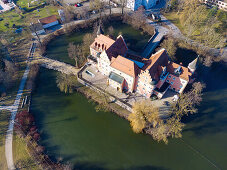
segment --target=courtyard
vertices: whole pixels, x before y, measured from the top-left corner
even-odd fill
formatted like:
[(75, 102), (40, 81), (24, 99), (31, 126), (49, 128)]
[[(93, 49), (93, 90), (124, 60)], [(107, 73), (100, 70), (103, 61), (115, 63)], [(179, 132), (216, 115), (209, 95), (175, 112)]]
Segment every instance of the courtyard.
[(165, 94), (162, 99), (153, 100), (145, 98), (144, 96), (136, 92), (134, 93), (123, 93), (117, 90), (118, 89), (108, 85), (107, 86), (107, 81), (108, 77), (101, 74), (98, 70), (94, 65), (88, 65), (84, 71), (82, 73), (82, 77), (88, 81), (95, 86), (97, 86), (104, 90), (105, 91), (128, 103), (128, 104), (132, 105), (136, 102), (144, 101), (144, 100), (148, 103), (152, 105), (154, 105), (160, 109), (160, 114), (162, 118), (168, 117), (168, 111), (170, 107), (172, 102), (173, 102), (173, 98), (177, 93), (169, 89)]

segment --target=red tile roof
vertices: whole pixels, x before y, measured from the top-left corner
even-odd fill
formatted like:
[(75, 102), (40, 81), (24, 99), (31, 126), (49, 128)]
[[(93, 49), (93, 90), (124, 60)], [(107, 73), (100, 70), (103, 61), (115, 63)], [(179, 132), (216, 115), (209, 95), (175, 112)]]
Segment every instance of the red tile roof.
[(39, 18), (39, 22), (45, 25), (46, 24), (47, 24), (57, 21), (57, 17), (54, 15), (51, 16), (40, 19)]
[(117, 58), (112, 60), (112, 62), (110, 66), (122, 72), (123, 72), (128, 75), (135, 78), (138, 74), (140, 70), (139, 69), (137, 65), (132, 61), (119, 55), (118, 57), (117, 55)]
[(162, 68), (160, 67), (165, 66), (168, 64), (168, 55), (165, 49), (161, 49), (161, 50), (152, 55), (149, 59), (144, 61), (146, 63), (144, 67), (142, 68), (145, 72), (145, 70), (149, 70), (150, 75), (152, 78), (153, 79), (159, 80), (159, 78), (162, 72)]
[(185, 80), (189, 81), (189, 80), (192, 75), (192, 74), (189, 69), (185, 67), (180, 65), (173, 62), (169, 62), (169, 64), (167, 66), (167, 71), (172, 74), (175, 75), (174, 71), (180, 66), (181, 66), (181, 72), (179, 76), (181, 78)]
[(109, 37), (102, 34), (98, 35), (96, 36), (98, 37), (96, 37), (94, 42), (89, 46), (94, 49), (98, 49), (100, 51), (106, 50), (116, 41), (114, 40)]
[(120, 55), (124, 56), (128, 49), (128, 48), (122, 36), (120, 34), (116, 40), (106, 51), (108, 56), (111, 57), (115, 57), (115, 58), (119, 55)]

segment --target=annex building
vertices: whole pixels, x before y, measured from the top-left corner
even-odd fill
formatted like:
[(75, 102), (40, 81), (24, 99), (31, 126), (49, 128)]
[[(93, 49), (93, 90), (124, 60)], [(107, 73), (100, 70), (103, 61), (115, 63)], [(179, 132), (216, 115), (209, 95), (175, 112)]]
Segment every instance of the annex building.
[(197, 58), (193, 61), (186, 67), (170, 61), (166, 50), (162, 49), (152, 55), (147, 59), (139, 57), (133, 59), (127, 55), (128, 48), (124, 40), (123, 36), (118, 36), (116, 40), (102, 34), (98, 34), (94, 41), (90, 46), (90, 53), (89, 62), (93, 62), (93, 63), (97, 68), (100, 73), (108, 77), (107, 84), (112, 87), (119, 91), (124, 92), (129, 92), (133, 93), (136, 92), (148, 98), (150, 98), (153, 93), (160, 98), (162, 98), (166, 91), (170, 89), (178, 93), (182, 93), (187, 85), (192, 79), (192, 76), (196, 68)]
[(154, 6), (155, 6), (158, 1), (159, 0), (127, 0), (127, 2), (126, 7), (129, 8), (134, 11), (138, 9), (140, 6), (144, 6), (145, 9), (148, 9)]

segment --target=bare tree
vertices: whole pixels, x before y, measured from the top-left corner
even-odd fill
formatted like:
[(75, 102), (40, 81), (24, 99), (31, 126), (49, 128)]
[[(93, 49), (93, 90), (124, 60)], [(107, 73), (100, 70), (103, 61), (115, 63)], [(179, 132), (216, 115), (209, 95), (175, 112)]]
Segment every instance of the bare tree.
[(79, 55), (78, 57), (76, 50), (77, 52), (76, 45), (72, 44), (74, 43), (69, 43), (68, 49), (66, 50), (68, 50), (68, 54), (71, 59), (75, 60), (75, 65), (78, 69), (78, 65)]
[(89, 48), (93, 41), (94, 41), (95, 37), (93, 34), (88, 34), (90, 33), (86, 34), (85, 35), (83, 38), (82, 51), (84, 56), (87, 56), (90, 52), (90, 48)]
[(164, 40), (161, 44), (161, 47), (166, 49), (166, 52), (167, 50), (169, 57), (170, 55), (170, 59), (173, 61), (176, 61), (176, 57), (175, 56), (177, 49), (177, 44), (174, 39), (175, 38), (169, 37), (168, 38)]
[(114, 35), (114, 29), (111, 25), (108, 29), (108, 33), (112, 38)]
[(68, 23), (72, 21), (74, 17), (73, 8), (71, 7), (68, 7), (64, 8), (64, 24)]
[(146, 18), (144, 14), (144, 9), (141, 5), (141, 7), (139, 7), (137, 11), (132, 14), (132, 20), (131, 18), (132, 26), (138, 29), (144, 26), (146, 22)]
[(199, 105), (202, 100), (202, 91), (205, 87), (205, 84), (199, 82), (195, 82), (192, 87), (191, 91), (190, 91), (187, 93), (181, 94), (178, 100), (172, 107), (171, 114), (173, 114), (175, 117), (180, 118), (185, 115), (192, 114), (196, 113), (197, 112), (196, 105)]
[(120, 0), (121, 10), (123, 16), (124, 12), (124, 8), (125, 8), (127, 4), (127, 0)]

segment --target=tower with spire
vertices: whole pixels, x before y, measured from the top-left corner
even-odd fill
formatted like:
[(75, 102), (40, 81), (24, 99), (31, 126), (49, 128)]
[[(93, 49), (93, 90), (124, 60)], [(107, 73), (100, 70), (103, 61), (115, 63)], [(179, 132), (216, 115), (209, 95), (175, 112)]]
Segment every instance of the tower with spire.
[(188, 68), (192, 74), (193, 73), (194, 73), (197, 67), (199, 55), (198, 57), (188, 64)]
[(99, 24), (97, 32), (97, 35), (104, 34), (104, 32), (101, 27), (101, 24)]

